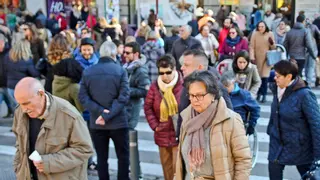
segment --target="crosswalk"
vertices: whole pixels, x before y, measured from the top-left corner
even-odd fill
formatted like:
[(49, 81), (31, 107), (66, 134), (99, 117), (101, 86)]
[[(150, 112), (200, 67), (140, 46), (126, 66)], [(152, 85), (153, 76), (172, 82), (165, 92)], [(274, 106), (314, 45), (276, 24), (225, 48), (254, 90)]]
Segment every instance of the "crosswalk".
[[(153, 133), (145, 119), (144, 111), (142, 110), (140, 114), (140, 119), (136, 129), (137, 129), (138, 133), (138, 141), (139, 153), (141, 164), (141, 169), (144, 174), (153, 176), (161, 178), (163, 175), (162, 169), (159, 156), (159, 151), (158, 147), (154, 142)], [(267, 161), (268, 153), (269, 137), (266, 133), (267, 125), (269, 121), (270, 111), (270, 106), (272, 99), (271, 93), (268, 93), (267, 97), (267, 101), (265, 104), (261, 104), (261, 117), (258, 121), (257, 127), (259, 146), (259, 150), (257, 162), (251, 173), (250, 180), (265, 180), (269, 179), (268, 170), (268, 159)], [(15, 138), (14, 134), (10, 130), (10, 125), (5, 126), (3, 124), (0, 128), (0, 154), (4, 155), (13, 156), (15, 152), (14, 142), (15, 144)], [(300, 180), (298, 172), (295, 167), (286, 167), (284, 174), (284, 178), (290, 180)], [(117, 170), (117, 161), (113, 143), (110, 143), (109, 159), (110, 169)], [(320, 102), (320, 90), (314, 89), (312, 90), (316, 95)], [(3, 107), (0, 114), (5, 114)]]

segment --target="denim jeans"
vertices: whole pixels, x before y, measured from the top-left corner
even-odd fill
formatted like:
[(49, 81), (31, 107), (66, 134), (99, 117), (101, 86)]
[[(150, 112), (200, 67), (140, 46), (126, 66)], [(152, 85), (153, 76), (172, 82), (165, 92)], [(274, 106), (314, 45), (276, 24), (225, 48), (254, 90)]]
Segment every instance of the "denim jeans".
[(118, 169), (117, 180), (129, 180), (129, 132), (128, 128), (121, 128), (123, 129), (109, 130), (91, 130), (93, 142), (96, 150), (97, 155), (97, 159), (98, 167), (97, 165), (98, 175), (100, 180), (110, 180), (109, 173), (108, 161), (109, 153), (109, 142), (111, 137), (114, 144), (116, 153), (118, 160)]
[(8, 91), (8, 89), (6, 88), (0, 88), (0, 105), (3, 101), (4, 100), (8, 107), (8, 114), (10, 114), (14, 113), (15, 105), (14, 101), (12, 101), (12, 99), (9, 94)]
[[(269, 161), (268, 167), (269, 171), (269, 176), (270, 180), (283, 180), (283, 171), (285, 167), (285, 165), (283, 165), (275, 163)], [(298, 165), (296, 166), (298, 170), (300, 175), (303, 176), (310, 168), (311, 164), (307, 164), (303, 165)], [(298, 177), (297, 179), (299, 179)]]
[(142, 100), (140, 99), (138, 100), (131, 100), (130, 104), (129, 102), (129, 107), (127, 107), (128, 113), (128, 123), (130, 130), (134, 130), (136, 127), (138, 123), (140, 116), (140, 112), (142, 108)]
[(305, 66), (305, 71), (306, 81), (308, 82), (309, 86), (314, 85), (315, 81), (314, 82), (315, 70), (315, 66), (316, 64), (315, 59), (311, 58), (313, 57), (309, 55), (307, 55)]
[(11, 100), (12, 106), (11, 107), (15, 108), (17, 106), (17, 102), (14, 96), (14, 89), (7, 88), (9, 97), (10, 102)]
[(303, 59), (296, 59), (298, 67), (298, 73), (300, 77), (304, 77), (302, 75), (302, 72), (305, 66), (305, 61), (307, 60)]

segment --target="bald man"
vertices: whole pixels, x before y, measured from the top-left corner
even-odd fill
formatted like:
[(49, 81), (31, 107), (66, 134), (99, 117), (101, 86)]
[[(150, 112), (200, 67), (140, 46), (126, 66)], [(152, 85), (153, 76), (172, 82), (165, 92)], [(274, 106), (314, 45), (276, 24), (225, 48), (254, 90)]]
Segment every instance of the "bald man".
[[(88, 159), (93, 153), (92, 142), (86, 125), (76, 108), (66, 101), (62, 99), (45, 92), (44, 88), (38, 80), (30, 77), (27, 77), (18, 82), (15, 88), (15, 97), (19, 105), (17, 107), (15, 111), (14, 120), (12, 129), (16, 136), (16, 147), (17, 149), (14, 161), (14, 170), (18, 180), (33, 179), (33, 180), (56, 179), (58, 180), (67, 179), (87, 180), (87, 163)], [(27, 157), (36, 150), (40, 154), (41, 160), (32, 161)]]

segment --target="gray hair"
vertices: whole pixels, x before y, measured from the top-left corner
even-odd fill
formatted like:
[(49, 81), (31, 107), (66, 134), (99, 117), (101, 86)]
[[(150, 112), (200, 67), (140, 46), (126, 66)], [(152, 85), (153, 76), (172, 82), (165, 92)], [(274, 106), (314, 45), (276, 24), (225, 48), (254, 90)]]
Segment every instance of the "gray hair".
[(190, 85), (196, 82), (201, 82), (205, 85), (207, 93), (211, 94), (216, 98), (214, 99), (219, 99), (220, 97), (220, 90), (218, 85), (218, 81), (211, 72), (207, 71), (208, 70), (200, 71), (197, 70), (195, 71), (185, 78), (184, 84), (186, 89), (189, 91), (189, 89)]
[(189, 33), (192, 33), (192, 27), (189, 25), (183, 25), (182, 27), (186, 29)]
[(100, 57), (110, 57), (115, 58), (117, 54), (117, 46), (112, 42), (106, 41), (101, 45), (100, 49), (99, 54), (100, 52)]
[(235, 74), (231, 71), (226, 71), (228, 72), (223, 73), (221, 79), (221, 83), (225, 86), (227, 87), (234, 83), (235, 83), (236, 79), (236, 78)]

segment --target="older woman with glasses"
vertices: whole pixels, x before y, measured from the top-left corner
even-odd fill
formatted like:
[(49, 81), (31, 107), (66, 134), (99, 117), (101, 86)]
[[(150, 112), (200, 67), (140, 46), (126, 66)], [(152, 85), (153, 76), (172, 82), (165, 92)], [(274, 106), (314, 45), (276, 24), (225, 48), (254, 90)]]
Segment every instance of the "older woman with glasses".
[(176, 69), (175, 59), (170, 55), (166, 55), (161, 57), (157, 61), (157, 65), (159, 73), (158, 80), (153, 82), (148, 93), (146, 97), (144, 108), (147, 120), (151, 128), (154, 132), (155, 143), (159, 146), (159, 150), (161, 162), (163, 169), (165, 180), (172, 180), (174, 176), (177, 150), (178, 143), (176, 139), (175, 133), (175, 129), (178, 116), (178, 105), (180, 102), (180, 98), (183, 87), (183, 77)]
[(248, 180), (250, 175), (251, 167), (251, 156), (247, 137), (246, 136), (244, 126), (241, 118), (238, 114), (227, 108), (225, 101), (219, 94), (219, 90), (216, 79), (209, 71), (195, 71), (185, 79), (184, 85), (188, 91), (191, 105), (181, 112), (182, 122), (179, 147), (179, 151), (177, 156), (176, 173), (176, 180), (203, 179), (213, 179), (228, 180), (235, 179)]

